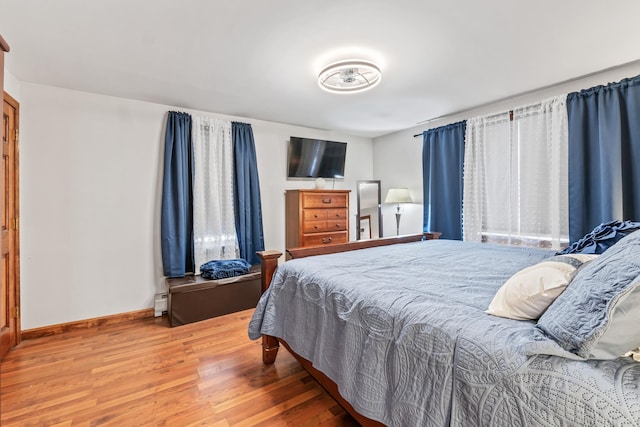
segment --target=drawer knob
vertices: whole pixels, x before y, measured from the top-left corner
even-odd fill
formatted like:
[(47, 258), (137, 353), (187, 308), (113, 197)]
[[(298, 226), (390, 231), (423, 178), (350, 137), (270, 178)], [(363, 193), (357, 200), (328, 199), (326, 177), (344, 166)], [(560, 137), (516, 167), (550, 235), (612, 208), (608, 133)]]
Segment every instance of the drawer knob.
[(314, 218), (318, 218), (318, 214), (314, 214)]
[(322, 203), (327, 204), (331, 204), (332, 202), (332, 198), (324, 199), (323, 197), (322, 202)]
[(338, 228), (342, 227), (340, 225), (340, 223), (336, 223), (336, 227)]
[(325, 244), (331, 243), (332, 239), (332, 237), (327, 237), (329, 238), (322, 238), (322, 243)]
[(318, 229), (318, 225), (314, 225), (314, 228), (317, 229)]

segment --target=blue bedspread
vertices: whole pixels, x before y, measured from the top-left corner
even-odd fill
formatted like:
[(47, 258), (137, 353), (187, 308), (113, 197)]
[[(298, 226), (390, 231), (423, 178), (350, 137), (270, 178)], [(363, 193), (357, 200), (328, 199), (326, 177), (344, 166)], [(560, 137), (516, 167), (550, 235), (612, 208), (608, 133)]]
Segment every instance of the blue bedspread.
[(264, 334), (282, 338), (299, 354), (309, 360), (337, 384), (342, 395), (361, 414), (390, 426), (640, 426), (640, 364), (627, 357), (605, 362), (579, 360), (536, 331), (534, 322), (498, 318), (484, 313), (497, 289), (516, 271), (552, 255), (552, 251), (436, 240), (384, 247), (289, 261), (279, 267), (268, 291), (262, 296), (249, 326), (249, 335), (253, 340)]

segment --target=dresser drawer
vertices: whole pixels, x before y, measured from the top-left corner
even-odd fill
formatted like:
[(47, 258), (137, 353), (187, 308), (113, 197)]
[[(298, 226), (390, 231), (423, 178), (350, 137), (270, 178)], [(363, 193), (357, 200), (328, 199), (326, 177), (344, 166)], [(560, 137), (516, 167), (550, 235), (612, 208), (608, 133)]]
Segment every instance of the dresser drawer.
[(308, 235), (303, 235), (302, 240), (302, 246), (318, 246), (330, 244), (342, 243), (346, 243), (348, 240), (347, 232), (332, 232), (315, 235), (312, 234)]
[(347, 231), (347, 225), (345, 220), (329, 220), (325, 221), (306, 221), (303, 225), (303, 234), (316, 233), (320, 233), (338, 231)]
[(348, 206), (348, 193), (317, 193), (302, 193), (302, 205), (304, 209), (313, 208), (330, 208), (341, 207), (343, 208)]
[(304, 222), (311, 221), (323, 221), (327, 219), (327, 212), (329, 212), (325, 209), (305, 209), (303, 212), (303, 220)]
[(343, 231), (347, 230), (347, 225), (346, 220), (342, 219), (344, 220), (327, 220), (325, 223), (326, 231)]
[(348, 217), (348, 210), (346, 209), (328, 209), (326, 212), (326, 219), (329, 220), (339, 220), (346, 221)]
[(325, 221), (305, 221), (303, 224), (303, 233), (307, 234), (308, 233), (315, 233), (326, 232), (327, 230), (327, 222)]

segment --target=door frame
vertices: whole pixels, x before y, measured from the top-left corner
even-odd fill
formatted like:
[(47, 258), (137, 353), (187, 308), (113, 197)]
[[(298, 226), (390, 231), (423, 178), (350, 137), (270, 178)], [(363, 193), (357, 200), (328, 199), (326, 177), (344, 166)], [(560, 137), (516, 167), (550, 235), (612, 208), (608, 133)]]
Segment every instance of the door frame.
[[(3, 111), (5, 103), (9, 104), (15, 111), (14, 124), (15, 128), (14, 141), (14, 156), (12, 160), (14, 167), (14, 186), (12, 190), (15, 192), (14, 210), (13, 214), (15, 219), (12, 226), (15, 233), (13, 241), (13, 265), (15, 273), (14, 278), (15, 281), (13, 291), (14, 306), (9, 308), (14, 318), (13, 329), (14, 341), (9, 345), (9, 349), (21, 343), (21, 326), (20, 303), (20, 210), (19, 151), (19, 135), (20, 115), (19, 102), (3, 90)], [(2, 358), (2, 354), (0, 354), (0, 361)], [(10, 287), (7, 291), (11, 292)]]

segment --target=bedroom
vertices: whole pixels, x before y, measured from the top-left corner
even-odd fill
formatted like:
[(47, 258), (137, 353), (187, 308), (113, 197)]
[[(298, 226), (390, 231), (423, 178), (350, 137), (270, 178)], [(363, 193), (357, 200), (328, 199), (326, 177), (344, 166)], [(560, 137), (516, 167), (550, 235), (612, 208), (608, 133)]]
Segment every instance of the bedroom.
[[(166, 95), (147, 102), (121, 95), (113, 86), (113, 92), (71, 89), (75, 74), (65, 75), (57, 84), (41, 84), (37, 76), (23, 79), (15, 68), (16, 57), (24, 55), (17, 40), (12, 41), (9, 20), (20, 21), (4, 11), (17, 5), (3, 0), (0, 4), (2, 33), (13, 49), (6, 55), (5, 90), (20, 102), (21, 112), (21, 317), (23, 330), (146, 309), (152, 306), (155, 293), (162, 285), (157, 232), (162, 124), (167, 110), (189, 106), (175, 103)], [(498, 111), (556, 94), (586, 88), (640, 74), (637, 54), (638, 34), (633, 25), (612, 25), (593, 32), (617, 44), (615, 49), (603, 44), (595, 56), (589, 43), (579, 44), (583, 55), (601, 57), (591, 68), (574, 68), (578, 59), (565, 60), (564, 50), (554, 51), (551, 62), (561, 64), (562, 76), (516, 92), (494, 84), (490, 97), (471, 106), (508, 98), (424, 125), (414, 125), (419, 121), (465, 109), (443, 108), (442, 113), (423, 112), (404, 130), (372, 136), (335, 126), (321, 130), (306, 126), (285, 125), (275, 120), (259, 120), (243, 113), (242, 103), (224, 116), (220, 110), (196, 108), (190, 110), (226, 117), (236, 117), (252, 123), (256, 137), (263, 198), (265, 237), (268, 248), (284, 249), (284, 223), (283, 190), (301, 185), (285, 179), (286, 142), (291, 135), (302, 134), (306, 136), (350, 141), (346, 178), (335, 187), (353, 189), (358, 179), (380, 179), (384, 187), (409, 186), (417, 197), (421, 192), (420, 144), (412, 135), (426, 129), (476, 115)], [(41, 13), (35, 16), (24, 10), (26, 26), (47, 28), (37, 38), (45, 41), (55, 33), (66, 34), (62, 43), (50, 46), (42, 55), (61, 55), (66, 43), (71, 47), (76, 32), (91, 33), (91, 29), (75, 21), (75, 31), (62, 31), (46, 19), (58, 13), (41, 3)], [(607, 13), (598, 10), (598, 3), (571, 2), (557, 14), (556, 25), (584, 12), (591, 19)], [(401, 233), (419, 232), (422, 227), (422, 208), (419, 203), (407, 209), (403, 217)], [(607, 71), (511, 98), (515, 94), (601, 71)], [(151, 27), (145, 34), (134, 36), (140, 45), (155, 45)], [(394, 230), (392, 210), (385, 211), (385, 230)], [(143, 88), (149, 75), (139, 76), (134, 68), (130, 76)], [(114, 55), (127, 41), (107, 44), (109, 55)], [(143, 14), (146, 6), (140, 3), (127, 12), (134, 17)], [(94, 70), (109, 84), (110, 65), (101, 70)], [(412, 56), (420, 55), (421, 46), (402, 46)], [(637, 6), (632, 2), (620, 2), (615, 9), (624, 10)], [(153, 66), (164, 66), (167, 59), (149, 58)], [(100, 55), (102, 40), (96, 40), (92, 54)], [(404, 101), (411, 105), (412, 92), (405, 88)], [(390, 70), (380, 85), (394, 82)], [(26, 50), (36, 37), (32, 34), (24, 40)], [(382, 26), (387, 16), (373, 17)], [(372, 113), (374, 117), (384, 118), (385, 111)], [(106, 38), (112, 29), (108, 28), (99, 34)], [(276, 88), (285, 95), (289, 89), (283, 86)], [(311, 75), (310, 89), (318, 89)], [(71, 61), (72, 70), (82, 68)], [(547, 74), (536, 69), (531, 74)], [(581, 26), (574, 23), (576, 33)]]

